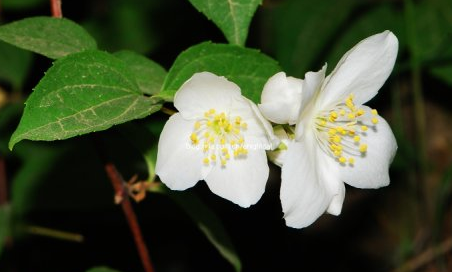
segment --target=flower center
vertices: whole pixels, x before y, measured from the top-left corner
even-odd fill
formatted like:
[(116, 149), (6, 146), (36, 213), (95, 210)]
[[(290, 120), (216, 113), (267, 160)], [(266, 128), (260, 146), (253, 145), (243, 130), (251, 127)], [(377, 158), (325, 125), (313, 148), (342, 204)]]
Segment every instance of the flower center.
[(353, 94), (350, 94), (343, 103), (338, 104), (331, 110), (320, 112), (315, 119), (316, 136), (319, 143), (323, 150), (332, 156), (341, 164), (346, 164), (353, 165), (357, 156), (363, 156), (367, 151), (367, 145), (365, 141), (369, 127), (378, 125), (377, 111), (373, 109), (368, 113), (362, 108), (356, 106), (353, 101)]
[(231, 117), (223, 112), (217, 113), (215, 109), (210, 109), (204, 113), (204, 117), (196, 121), (194, 125), (194, 131), (190, 136), (190, 140), (193, 146), (201, 148), (205, 155), (203, 161), (204, 165), (215, 164), (219, 162), (223, 168), (231, 158), (231, 154), (234, 158), (245, 157), (248, 151), (245, 147), (245, 140), (242, 134), (243, 131), (247, 129), (247, 123), (243, 121), (240, 116)]

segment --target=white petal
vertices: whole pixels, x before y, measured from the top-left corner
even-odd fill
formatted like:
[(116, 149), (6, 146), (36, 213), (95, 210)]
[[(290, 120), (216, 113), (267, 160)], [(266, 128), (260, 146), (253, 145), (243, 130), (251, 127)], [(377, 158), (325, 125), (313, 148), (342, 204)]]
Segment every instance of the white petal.
[(267, 154), (268, 159), (275, 164), (281, 167), (282, 167), (283, 163), (287, 150), (290, 140), (288, 135), (284, 128), (282, 126), (278, 125), (273, 128), (274, 132), (274, 134), (280, 141), (281, 145), (276, 149), (272, 151), (268, 151)]
[(205, 179), (208, 186), (212, 192), (243, 207), (248, 207), (254, 204), (260, 199), (264, 192), (266, 183), (268, 178), (269, 170), (265, 152), (264, 150), (249, 150), (246, 158), (231, 158), (227, 163), (225, 167), (215, 166)]
[(193, 121), (184, 120), (180, 114), (176, 113), (168, 120), (164, 127), (159, 139), (156, 166), (156, 173), (160, 178), (161, 181), (171, 189), (176, 190), (184, 190), (193, 186), (200, 180), (204, 179), (210, 169), (209, 167), (203, 165), (203, 154), (202, 150), (191, 148), (190, 136), (193, 131), (194, 123)]
[(340, 182), (337, 192), (337, 194), (333, 196), (333, 198), (331, 201), (327, 210), (328, 213), (336, 216), (340, 215), (345, 196), (345, 186), (343, 182)]
[(302, 228), (310, 225), (327, 210), (335, 195), (340, 194), (342, 184), (337, 174), (338, 168), (333, 160), (324, 153), (317, 145), (313, 137), (312, 133), (307, 133), (303, 141), (290, 143), (286, 153), (282, 168), (282, 180), (280, 196), (286, 225), (295, 228)]
[(383, 32), (369, 37), (363, 40), (345, 54), (339, 62), (332, 73), (325, 81), (322, 88), (323, 90), (319, 99), (320, 107), (324, 109), (336, 104), (340, 101), (343, 101), (349, 94), (354, 93), (354, 100), (355, 104), (362, 104), (374, 97), (387, 79), (393, 68), (396, 59), (398, 48), (398, 41), (392, 32), (388, 31)]
[(214, 109), (218, 112), (227, 112), (229, 109), (234, 98), (241, 96), (240, 88), (234, 83), (227, 80), (227, 79), (208, 72), (203, 72), (195, 74), (181, 86), (181, 88), (176, 92), (174, 100), (174, 105), (179, 111), (185, 119), (191, 119), (202, 116), (208, 109)]
[(287, 77), (284, 72), (279, 72), (270, 78), (265, 85), (262, 92), (261, 100), (261, 104), (259, 104), (259, 108), (264, 116), (271, 121), (278, 124), (295, 124), (299, 116), (301, 101), (302, 84), (303, 80), (291, 77)]
[[(379, 122), (373, 128), (371, 125), (366, 133), (368, 136), (361, 136), (361, 142), (368, 145), (366, 154), (365, 152), (362, 156), (355, 157), (355, 162), (353, 166), (345, 165), (341, 167), (341, 179), (349, 185), (359, 188), (377, 188), (387, 186), (390, 182), (388, 170), (397, 149), (397, 144), (390, 127), (384, 119), (378, 116)], [(366, 106), (366, 111), (370, 110)]]
[(302, 86), (302, 90), (301, 111), (305, 110), (307, 106), (312, 100), (315, 96), (315, 95), (320, 89), (323, 82), (325, 78), (325, 74), (327, 66), (327, 64), (325, 64), (322, 68), (322, 69), (316, 72), (307, 72), (303, 81)]
[(275, 148), (279, 145), (279, 139), (274, 135), (272, 127), (270, 123), (264, 118), (259, 110), (255, 104), (247, 98), (240, 96), (234, 100), (230, 110), (231, 117), (240, 116), (247, 124), (247, 128), (244, 132), (245, 139), (247, 144), (252, 144), (260, 147), (260, 149), (267, 150)]

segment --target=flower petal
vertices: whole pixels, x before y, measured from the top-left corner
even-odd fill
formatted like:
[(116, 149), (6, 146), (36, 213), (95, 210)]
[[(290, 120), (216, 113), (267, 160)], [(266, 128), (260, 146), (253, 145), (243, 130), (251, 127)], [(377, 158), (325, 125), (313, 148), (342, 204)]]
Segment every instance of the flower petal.
[(303, 81), (302, 86), (302, 90), (301, 111), (305, 110), (307, 106), (311, 101), (314, 97), (317, 91), (320, 90), (322, 84), (325, 78), (326, 68), (327, 68), (327, 64), (325, 64), (322, 68), (322, 69), (316, 72), (307, 72)]
[(332, 73), (328, 76), (323, 85), (323, 90), (319, 99), (320, 107), (324, 109), (343, 101), (349, 94), (354, 93), (354, 104), (362, 104), (374, 97), (387, 79), (393, 68), (396, 59), (398, 48), (398, 40), (391, 31), (385, 31), (384, 32), (371, 36), (361, 41), (345, 54), (339, 62)]
[(291, 77), (287, 77), (284, 72), (280, 72), (269, 78), (264, 86), (261, 97), (261, 104), (258, 106), (263, 115), (269, 120), (278, 124), (295, 124), (299, 116), (301, 101), (302, 84), (303, 80)]
[(276, 149), (272, 151), (267, 151), (267, 156), (270, 161), (279, 166), (282, 167), (285, 156), (287, 151), (287, 147), (289, 144), (290, 140), (288, 135), (283, 127), (284, 126), (278, 125), (273, 128), (275, 136), (279, 138), (280, 144), (277, 149)]
[[(347, 165), (341, 166), (340, 176), (343, 181), (352, 186), (359, 188), (377, 188), (387, 186), (390, 182), (388, 170), (397, 149), (397, 144), (390, 127), (384, 119), (378, 116), (378, 124), (374, 126), (370, 126), (366, 133), (368, 135), (362, 138), (362, 142), (367, 144), (367, 152), (362, 155), (363, 156), (356, 157), (353, 166)], [(370, 111), (370, 108), (364, 107), (366, 111)]]
[(162, 182), (171, 189), (176, 190), (184, 190), (193, 186), (200, 180), (202, 180), (208, 174), (210, 167), (204, 166), (202, 161), (203, 159), (203, 152), (191, 146), (190, 140), (190, 135), (193, 131), (194, 122), (185, 120), (182, 118), (181, 114), (177, 113), (172, 115), (165, 125), (159, 139), (156, 166), (156, 172)]
[(174, 100), (174, 105), (179, 111), (185, 119), (191, 119), (202, 116), (208, 109), (214, 109), (220, 112), (227, 112), (229, 109), (234, 98), (241, 97), (241, 92), (239, 86), (223, 77), (218, 76), (209, 72), (203, 72), (195, 74), (181, 86), (179, 90), (176, 92)]
[(265, 150), (249, 150), (245, 158), (229, 159), (225, 167), (218, 166), (214, 167), (205, 180), (208, 186), (212, 192), (243, 207), (248, 207), (254, 204), (260, 199), (264, 192), (269, 173), (268, 165)]
[(320, 149), (317, 144), (312, 133), (306, 133), (304, 140), (300, 142), (291, 142), (288, 147), (282, 167), (282, 179), (280, 196), (287, 227), (302, 228), (310, 225), (327, 210), (335, 195), (341, 194), (340, 190), (343, 185), (337, 174), (338, 168), (333, 160)]
[(330, 203), (327, 210), (327, 213), (337, 216), (340, 215), (342, 208), (345, 196), (345, 186), (343, 182), (340, 182), (340, 183), (338, 187), (337, 194), (334, 195), (333, 198)]

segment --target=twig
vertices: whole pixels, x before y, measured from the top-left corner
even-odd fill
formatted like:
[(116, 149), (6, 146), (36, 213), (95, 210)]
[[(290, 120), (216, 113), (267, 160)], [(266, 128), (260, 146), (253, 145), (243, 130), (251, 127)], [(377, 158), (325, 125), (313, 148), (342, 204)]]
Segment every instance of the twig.
[(6, 174), (6, 169), (4, 157), (0, 157), (0, 206), (8, 203), (8, 194), (7, 190), (8, 190)]
[(414, 257), (406, 262), (401, 266), (392, 272), (402, 272), (415, 271), (427, 264), (431, 262), (440, 256), (443, 255), (452, 250), (452, 237), (445, 240), (437, 246), (431, 247), (426, 250), (420, 254)]
[(154, 272), (153, 267), (146, 244), (144, 242), (140, 227), (138, 223), (137, 217), (132, 208), (132, 206), (127, 193), (124, 186), (125, 182), (120, 174), (112, 163), (108, 163), (105, 165), (105, 169), (110, 180), (114, 188), (116, 196), (114, 197), (117, 199), (121, 199), (121, 205), (133, 235), (137, 249), (143, 265), (145, 272)]
[(61, 0), (50, 0), (51, 10), (52, 17), (58, 18), (62, 18)]
[(25, 227), (25, 229), (28, 233), (36, 235), (44, 236), (67, 241), (76, 242), (80, 243), (83, 242), (84, 238), (81, 234), (74, 233), (58, 230), (48, 228), (39, 226), (29, 226)]

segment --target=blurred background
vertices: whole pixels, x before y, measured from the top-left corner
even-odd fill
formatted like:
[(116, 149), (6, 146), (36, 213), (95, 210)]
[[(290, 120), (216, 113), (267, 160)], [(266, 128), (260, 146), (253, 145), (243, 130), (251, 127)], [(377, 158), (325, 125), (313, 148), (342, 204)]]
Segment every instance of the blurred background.
[[(342, 214), (337, 217), (325, 215), (312, 225), (299, 231), (285, 226), (279, 201), (280, 169), (272, 165), (267, 190), (260, 202), (248, 209), (243, 209), (212, 194), (203, 182), (188, 191), (199, 196), (219, 217), (230, 237), (242, 262), (243, 271), (452, 271), (452, 88), (452, 2), (448, 0), (265, 0), (256, 13), (250, 28), (247, 46), (258, 49), (277, 60), (288, 75), (303, 78), (306, 71), (319, 70), (327, 61), (329, 73), (343, 54), (359, 41), (371, 35), (389, 29), (398, 37), (400, 45), (396, 66), (391, 76), (375, 98), (368, 103), (390, 123), (400, 147), (390, 170), (392, 184), (379, 190), (360, 190), (348, 186)], [(120, 207), (114, 204), (113, 191), (90, 135), (57, 142), (20, 142), (11, 153), (7, 148), (7, 143), (21, 116), (24, 101), (52, 63), (49, 59), (0, 42), (0, 205), (0, 214), (11, 213), (8, 223), (0, 215), (0, 238), (5, 242), (0, 251), (0, 272), (85, 271), (92, 266), (105, 265), (123, 272), (135, 272), (143, 270), (129, 229)], [(81, 24), (97, 40), (100, 48), (110, 52), (127, 49), (144, 54), (168, 69), (180, 52), (195, 44), (208, 40), (220, 43), (226, 42), (220, 30), (185, 0), (63, 0), (63, 16)], [(223, 259), (178, 205), (165, 195), (149, 193), (143, 202), (133, 204), (157, 271), (233, 271), (232, 266)], [(141, 178), (146, 178), (146, 166), (130, 139), (116, 128), (97, 134), (101, 138), (109, 156), (126, 180), (136, 174)], [(48, 0), (1, 0), (0, 5), (0, 24), (33, 16), (50, 16)], [(135, 123), (142, 124), (162, 124), (168, 116), (157, 114)], [(13, 226), (10, 233), (5, 233), (5, 224)]]

